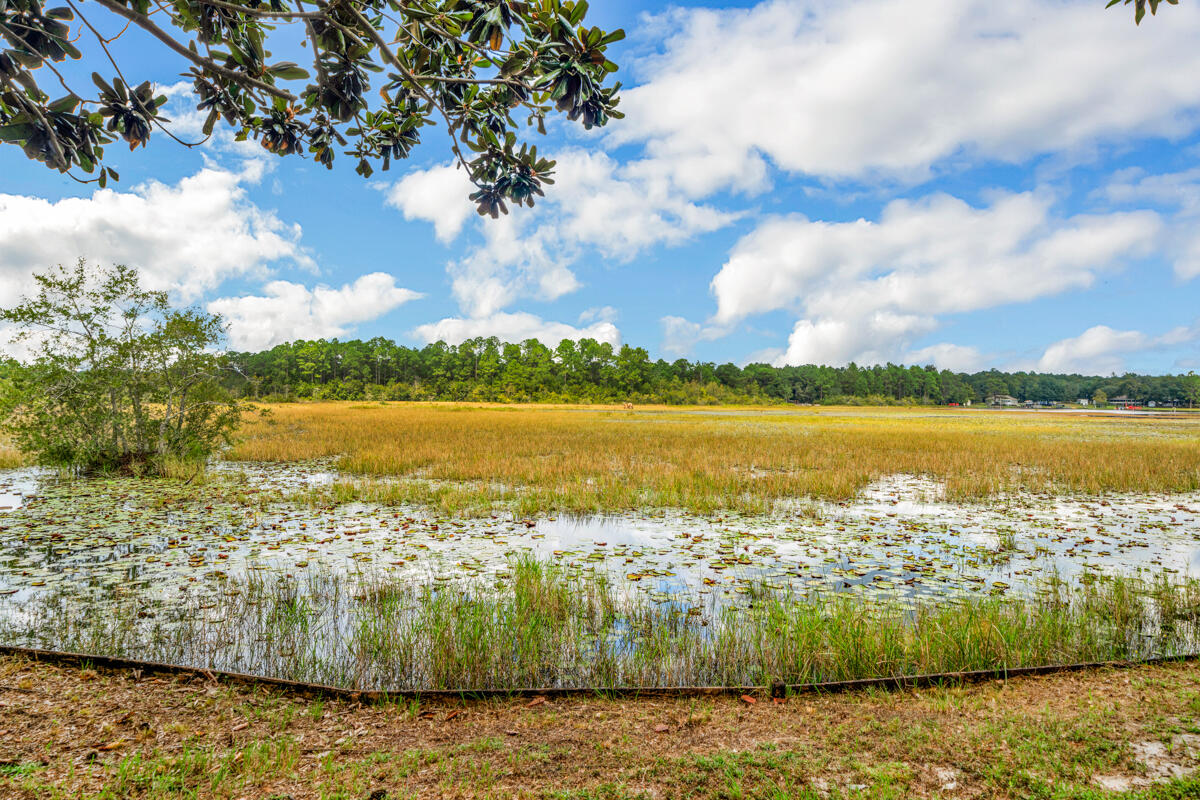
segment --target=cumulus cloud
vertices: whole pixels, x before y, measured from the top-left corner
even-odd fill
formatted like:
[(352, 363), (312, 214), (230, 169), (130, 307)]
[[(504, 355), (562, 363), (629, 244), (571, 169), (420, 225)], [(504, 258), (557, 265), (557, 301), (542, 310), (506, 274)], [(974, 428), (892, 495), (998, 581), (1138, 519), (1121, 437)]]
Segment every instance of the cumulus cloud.
[(1126, 371), (1126, 358), (1130, 355), (1200, 341), (1200, 320), (1189, 326), (1179, 326), (1159, 336), (1152, 336), (1137, 330), (1117, 330), (1105, 325), (1095, 325), (1078, 336), (1060, 340), (1047, 347), (1036, 366), (1037, 370), (1050, 373), (1114, 374)]
[(908, 352), (903, 358), (903, 363), (927, 365), (931, 364), (940, 369), (962, 372), (973, 372), (982, 368), (986, 357), (976, 348), (948, 343), (939, 343)]
[(1162, 207), (1169, 214), (1171, 222), (1162, 242), (1163, 250), (1173, 263), (1176, 276), (1182, 281), (1200, 277), (1200, 168), (1171, 173), (1149, 174), (1139, 167), (1118, 172), (1100, 194), (1111, 203), (1122, 205), (1147, 204)]
[(414, 299), (421, 297), (419, 293), (396, 286), (393, 275), (375, 271), (337, 289), (321, 286), (310, 289), (301, 284), (281, 280), (268, 283), (260, 295), (221, 298), (208, 303), (208, 311), (221, 315), (229, 324), (231, 346), (241, 350), (262, 350), (290, 340), (338, 337), (346, 334), (357, 324), (375, 319)]
[[(680, 244), (696, 234), (719, 229), (739, 216), (688, 201), (659, 176), (641, 171), (637, 162), (624, 164), (604, 153), (571, 148), (556, 154), (556, 182), (534, 209), (521, 208), (498, 220), (485, 219), (478, 226), (482, 241), (448, 266), (453, 294), (468, 317), (487, 318), (525, 297), (549, 302), (582, 287), (572, 267), (581, 257), (595, 254), (626, 261), (650, 246)], [(433, 221), (438, 237), (444, 241), (455, 239), (473, 208), (466, 199), (463, 174), (447, 165), (412, 172), (388, 190), (387, 203), (403, 212), (406, 218)]]
[(458, 344), (468, 339), (494, 336), (505, 342), (519, 342), (529, 339), (536, 339), (553, 348), (564, 339), (578, 340), (584, 338), (590, 338), (619, 347), (621, 343), (621, 333), (611, 321), (599, 321), (585, 327), (577, 327), (564, 323), (544, 320), (536, 315), (524, 312), (509, 313), (498, 312), (489, 316), (476, 318), (446, 318), (436, 322), (419, 326), (411, 332), (413, 336), (426, 343), (441, 341), (451, 344)]
[[(1098, 12), (1093, 3), (1031, 0), (931, 0), (915, 12), (911, 0), (775, 0), (744, 9), (674, 9), (655, 21), (655, 30), (672, 32), (658, 56), (643, 68), (644, 83), (624, 93), (623, 108), (629, 117), (609, 133), (614, 143), (643, 143), (651, 159), (646, 166), (659, 171), (693, 197), (724, 189), (759, 190), (769, 184), (769, 164), (790, 172), (828, 178), (922, 180), (942, 161), (991, 159), (1018, 162), (1037, 154), (1062, 151), (1127, 136), (1179, 135), (1194, 128), (1200, 101), (1200, 85), (1191, 78), (1200, 68), (1200, 7), (1182, 8), (1168, 23), (1131, 32), (1126, 15)], [(1178, 66), (1165, 74), (1162, 62)]]
[(139, 268), (148, 287), (171, 290), (188, 303), (232, 277), (264, 273), (268, 264), (282, 260), (311, 269), (314, 263), (301, 245), (301, 227), (284, 223), (272, 212), (261, 209), (248, 199), (245, 186), (260, 182), (265, 168), (258, 162), (248, 162), (238, 171), (210, 166), (171, 185), (152, 180), (125, 191), (100, 189), (85, 197), (49, 201), (38, 197), (0, 194), (0, 302), (8, 304), (30, 288), (30, 275), (58, 263), (70, 263), (80, 256), (99, 264), (122, 263)]
[(548, 236), (525, 233), (528, 218), (509, 215), (497, 220), (488, 220), (483, 226), (484, 244), (448, 266), (452, 292), (459, 305), (468, 316), (481, 318), (493, 315), (522, 298), (529, 298), (549, 302), (580, 288), (581, 284), (569, 266), (571, 258), (547, 241)]
[[(1126, 15), (1100, 12), (1088, 1), (933, 0), (914, 15), (911, 0), (769, 0), (748, 8), (674, 9), (644, 20), (656, 53), (633, 65), (641, 83), (623, 94), (627, 118), (593, 141), (622, 155), (568, 148), (557, 154), (557, 182), (536, 208), (480, 225), (480, 241), (447, 265), (453, 293), (465, 318), (488, 319), (528, 297), (549, 302), (581, 288), (575, 264), (595, 254), (617, 262), (727, 226), (747, 214), (707, 200), (724, 192), (762, 192), (781, 172), (852, 190), (923, 181), (941, 172), (996, 160), (1022, 164), (1042, 154), (1065, 154), (1135, 137), (1187, 135), (1200, 123), (1200, 85), (1189, 77), (1200, 70), (1200, 7), (1172, 9), (1171, 23), (1132, 30)], [(783, 359), (901, 358), (917, 338), (937, 328), (937, 316), (1021, 301), (1091, 285), (1097, 272), (1148, 252), (1150, 238), (1167, 231), (1159, 214), (1133, 213), (1053, 219), (1048, 195), (1030, 193), (1000, 198), (985, 209), (942, 195), (890, 204), (877, 222), (825, 223), (793, 215), (764, 219), (735, 248), (712, 284), (719, 310), (708, 326), (675, 316), (664, 322), (664, 348), (685, 353), (705, 332), (726, 331), (749, 315), (784, 307), (800, 316)], [(389, 190), (387, 202), (409, 218), (429, 220), (442, 241), (452, 241), (468, 228), (463, 174), (445, 165), (409, 174)], [(1181, 279), (1200, 275), (1200, 236), (1182, 236), (1172, 224), (1176, 270)], [(966, 363), (975, 355), (947, 344), (929, 352), (947, 362)]]
[(1116, 172), (1110, 182), (1100, 191), (1104, 197), (1114, 203), (1151, 203), (1176, 207), (1188, 210), (1200, 210), (1200, 168), (1171, 173), (1150, 174), (1141, 168), (1130, 168)]
[(472, 185), (464, 172), (453, 164), (449, 164), (410, 172), (399, 181), (385, 190), (386, 204), (402, 212), (406, 220), (423, 220), (433, 224), (437, 238), (443, 242), (448, 242), (457, 237), (474, 208), (468, 198), (473, 189)]
[[(202, 152), (228, 154), (237, 157), (267, 161), (269, 155), (259, 142), (250, 138), (238, 142), (235, 130), (222, 120), (218, 120), (211, 135), (206, 137), (202, 131), (209, 112), (197, 110), (193, 84), (188, 81), (180, 81), (173, 84), (156, 86), (156, 94), (166, 95), (168, 101), (162, 109), (163, 115), (171, 121), (165, 125), (172, 135), (191, 144), (198, 144), (203, 148)], [(156, 131), (152, 138), (152, 146), (179, 147), (180, 145)]]
[(1045, 372), (1106, 374), (1118, 372), (1123, 363), (1122, 355), (1144, 350), (1151, 346), (1152, 339), (1139, 331), (1130, 330), (1126, 331), (1116, 330), (1104, 325), (1096, 325), (1078, 336), (1061, 340), (1048, 346), (1038, 363), (1038, 369)]
[(610, 322), (615, 323), (619, 315), (619, 311), (615, 307), (606, 305), (607, 306), (589, 308), (580, 313), (577, 321), (580, 325), (595, 321)]
[(690, 356), (699, 342), (716, 340), (726, 335), (730, 329), (717, 325), (707, 325), (690, 321), (683, 317), (668, 315), (660, 319), (663, 336), (660, 346), (664, 352), (681, 357)]
[(776, 365), (822, 364), (843, 365), (852, 361), (866, 365), (898, 360), (898, 355), (910, 341), (935, 329), (936, 321), (926, 316), (879, 311), (851, 319), (822, 318), (798, 320), (788, 338), (787, 348), (775, 361)]
[(1151, 211), (1057, 217), (1051, 211), (1052, 197), (1044, 192), (998, 195), (990, 206), (977, 208), (941, 192), (916, 201), (898, 200), (887, 204), (878, 221), (819, 222), (798, 215), (770, 218), (738, 242), (710, 286), (717, 300), (716, 325), (731, 325), (748, 316), (780, 309), (793, 310), (799, 317), (780, 363), (873, 363), (899, 358), (916, 338), (937, 328), (939, 316), (1025, 301), (1091, 285), (1097, 275), (1152, 252), (1163, 221)]

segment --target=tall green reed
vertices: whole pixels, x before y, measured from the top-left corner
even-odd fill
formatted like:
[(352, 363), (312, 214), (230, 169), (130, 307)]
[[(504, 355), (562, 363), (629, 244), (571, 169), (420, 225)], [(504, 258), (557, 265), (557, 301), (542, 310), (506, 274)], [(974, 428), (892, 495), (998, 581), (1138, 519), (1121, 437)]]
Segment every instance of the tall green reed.
[(1176, 655), (1200, 648), (1200, 581), (1161, 575), (1151, 579), (1115, 577), (1075, 586), (1055, 580), (1030, 597), (963, 596), (938, 603), (893, 597), (879, 601), (848, 593), (782, 590), (759, 586), (740, 605), (682, 597), (660, 604), (597, 573), (572, 574), (557, 564), (525, 556), (512, 559), (503, 580), (498, 575), (451, 581), (400, 579), (384, 574), (338, 575), (310, 571), (295, 579), (251, 576), (227, 579), (216, 593), (193, 593), (169, 602), (121, 594), (103, 605), (107, 611), (57, 595), (0, 608), (0, 641), (147, 659), (365, 689), (508, 689), (530, 687), (585, 687), (789, 684)]

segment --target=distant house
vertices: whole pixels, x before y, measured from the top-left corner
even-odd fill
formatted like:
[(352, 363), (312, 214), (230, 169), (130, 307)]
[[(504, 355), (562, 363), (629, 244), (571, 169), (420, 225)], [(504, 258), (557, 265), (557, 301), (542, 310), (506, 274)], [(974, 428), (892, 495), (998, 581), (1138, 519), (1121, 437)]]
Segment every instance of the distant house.
[(1076, 400), (1076, 404), (1082, 406), (1086, 406), (1090, 405), (1090, 400), (1086, 398), (1080, 398)]
[(987, 401), (989, 406), (1015, 406), (1020, 405), (1018, 399), (1010, 395), (998, 394), (994, 394), (989, 396)]
[(1134, 409), (1141, 408), (1140, 404), (1135, 400), (1126, 395), (1120, 395), (1110, 399), (1110, 403), (1120, 408), (1129, 409)]

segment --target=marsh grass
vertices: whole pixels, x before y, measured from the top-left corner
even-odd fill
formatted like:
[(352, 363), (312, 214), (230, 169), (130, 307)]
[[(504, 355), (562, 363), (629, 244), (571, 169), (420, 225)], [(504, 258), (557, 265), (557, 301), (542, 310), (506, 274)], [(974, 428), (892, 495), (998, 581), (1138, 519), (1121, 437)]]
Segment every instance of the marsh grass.
[(874, 602), (849, 594), (798, 593), (759, 587), (748, 606), (652, 602), (635, 593), (625, 594), (599, 574), (571, 575), (553, 563), (522, 557), (511, 562), (508, 579), (411, 582), (375, 575), (352, 578), (307, 573), (302, 579), (230, 579), (216, 597), (189, 596), (184, 602), (152, 604), (131, 597), (115, 598), (107, 613), (52, 597), (4, 616), (3, 639), (39, 646), (171, 662), (364, 689), (504, 689), (559, 686), (588, 688), (790, 684), (941, 672), (1139, 658), (1195, 651), (1200, 617), (1200, 583), (1193, 580), (1112, 578), (1077, 587), (1055, 582), (1029, 599), (965, 596), (950, 604), (913, 604), (898, 598)]
[(899, 473), (927, 476), (943, 483), (949, 500), (974, 500), (1017, 491), (1086, 494), (1184, 492), (1200, 490), (1200, 419), (1111, 419), (980, 411), (811, 409), (774, 413), (745, 409), (708, 410), (642, 409), (632, 412), (603, 409), (396, 404), (384, 406), (317, 403), (274, 406), (268, 416), (248, 423), (244, 440), (227, 455), (232, 460), (291, 461), (336, 457), (339, 470), (365, 477), (316, 491), (318, 503), (356, 499), (429, 505), (446, 512), (484, 512), (505, 506), (524, 516), (544, 512), (586, 513), (668, 507), (704, 514), (727, 510), (760, 514), (784, 499), (846, 500), (878, 478)]
[(29, 463), (27, 457), (14, 447), (6, 437), (0, 437), (0, 469), (11, 469), (25, 466)]

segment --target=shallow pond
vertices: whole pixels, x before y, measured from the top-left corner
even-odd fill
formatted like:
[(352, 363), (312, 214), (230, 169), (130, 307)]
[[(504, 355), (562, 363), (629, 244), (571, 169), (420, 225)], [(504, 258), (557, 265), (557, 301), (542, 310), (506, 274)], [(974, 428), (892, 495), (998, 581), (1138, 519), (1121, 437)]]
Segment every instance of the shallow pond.
[(318, 509), (280, 502), (282, 492), (339, 479), (328, 464), (299, 465), (219, 464), (209, 484), (193, 488), (170, 482), (123, 479), (62, 480), (35, 470), (0, 471), (0, 594), (9, 610), (50, 591), (95, 603), (116, 594), (144, 593), (159, 600), (185, 590), (216, 591), (227, 576), (255, 573), (299, 578), (305, 571), (365, 573), (380, 571), (425, 582), (506, 574), (510, 556), (526, 551), (561, 563), (573, 571), (603, 570), (630, 592), (643, 592), (656, 601), (703, 596), (709, 603), (736, 602), (756, 584), (824, 589), (903, 599), (951, 597), (963, 593), (1028, 593), (1053, 575), (1074, 583), (1102, 573), (1200, 573), (1200, 495), (1088, 498), (1018, 497), (967, 505), (943, 502), (937, 484), (907, 476), (893, 476), (870, 487), (848, 504), (800, 503), (771, 516), (694, 516), (671, 512), (526, 520), (504, 515), (480, 519), (438, 518), (422, 508), (356, 504)]

